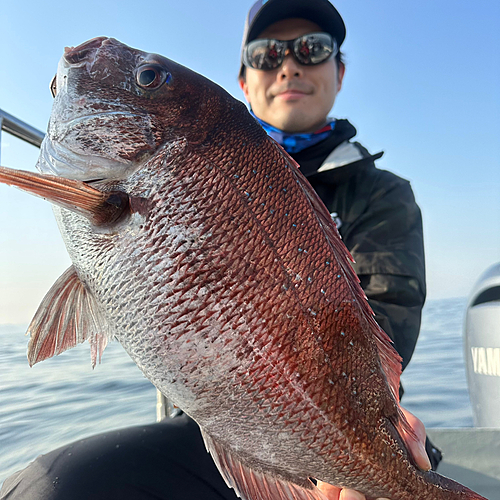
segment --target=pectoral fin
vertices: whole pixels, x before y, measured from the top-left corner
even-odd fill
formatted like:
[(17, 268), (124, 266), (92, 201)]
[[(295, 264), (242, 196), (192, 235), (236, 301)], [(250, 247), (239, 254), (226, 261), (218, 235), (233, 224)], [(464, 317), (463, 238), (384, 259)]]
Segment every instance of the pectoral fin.
[(73, 266), (64, 272), (45, 296), (28, 328), (30, 339), (28, 349), (28, 360), (31, 367), (38, 362), (59, 354), (87, 340), (91, 346), (91, 359), (93, 368), (99, 357), (100, 362), (103, 351), (107, 344), (108, 338), (108, 329), (107, 324), (100, 313), (94, 298), (86, 288), (79, 278)]
[(88, 185), (87, 183), (46, 174), (41, 174), (0, 167), (0, 183), (14, 186), (36, 196), (44, 198), (57, 205), (84, 216), (94, 225), (101, 226), (113, 224), (129, 211), (129, 200), (127, 195), (121, 191), (107, 192), (102, 192)]
[(229, 487), (234, 489), (237, 495), (244, 500), (329, 500), (307, 477), (302, 481), (302, 485), (253, 469), (244, 464), (230, 452), (220, 445), (202, 430), (205, 445), (212, 456), (219, 471)]

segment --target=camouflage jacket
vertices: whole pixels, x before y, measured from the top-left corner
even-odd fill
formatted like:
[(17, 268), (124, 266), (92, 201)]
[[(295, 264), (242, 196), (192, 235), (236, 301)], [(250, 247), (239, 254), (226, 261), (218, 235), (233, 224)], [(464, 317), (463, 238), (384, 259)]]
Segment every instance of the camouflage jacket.
[(408, 363), (413, 353), (420, 329), (421, 313), (426, 294), (423, 238), (421, 214), (413, 195), (409, 182), (389, 172), (376, 168), (374, 163), (382, 154), (371, 155), (358, 143), (349, 141), (357, 134), (355, 129), (347, 120), (338, 120), (332, 135), (327, 139), (298, 153), (292, 155), (334, 218), (345, 243), (356, 261), (354, 266), (378, 322), (393, 340), (395, 347), (403, 359), (403, 369)]

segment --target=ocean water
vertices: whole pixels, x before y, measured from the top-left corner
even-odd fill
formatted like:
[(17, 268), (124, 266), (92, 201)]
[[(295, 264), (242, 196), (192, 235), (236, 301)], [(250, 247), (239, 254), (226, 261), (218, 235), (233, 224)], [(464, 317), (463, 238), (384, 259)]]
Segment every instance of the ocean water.
[[(38, 455), (75, 440), (116, 428), (155, 422), (156, 389), (144, 377), (117, 342), (112, 342), (105, 350), (101, 364), (92, 370), (88, 344), (81, 345), (56, 357), (29, 368), (26, 357), (27, 338), (23, 326), (0, 325), (0, 484), (12, 473), (24, 467)], [(462, 348), (462, 328), (466, 298), (428, 301), (424, 309), (421, 334), (414, 356), (403, 377), (405, 392), (403, 405), (418, 416), (429, 427), (455, 427), (472, 426), (472, 415), (467, 390)]]
[(466, 298), (447, 299), (428, 301), (423, 310), (421, 331), (414, 354), (402, 377), (402, 383), (405, 391), (401, 404), (421, 419), (427, 427), (473, 427), (472, 410), (468, 394), (463, 347), (463, 327), (467, 302)]

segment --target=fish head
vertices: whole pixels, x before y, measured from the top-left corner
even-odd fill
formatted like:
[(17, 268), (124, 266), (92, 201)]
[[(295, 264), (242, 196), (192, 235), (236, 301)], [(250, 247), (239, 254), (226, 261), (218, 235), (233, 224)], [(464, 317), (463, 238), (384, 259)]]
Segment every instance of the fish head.
[[(37, 166), (39, 175), (1, 169), (0, 182), (16, 186), (86, 218), (94, 225), (108, 228), (134, 208), (130, 202), (136, 199), (145, 200), (153, 197), (169, 179), (169, 167), (176, 158), (193, 150), (212, 151), (212, 157), (218, 158), (248, 144), (266, 140), (268, 136), (251, 116), (242, 102), (236, 100), (219, 86), (193, 71), (162, 56), (134, 49), (112, 38), (97, 37), (78, 46), (65, 49), (51, 86), (54, 102), (47, 133), (42, 144)], [(176, 168), (177, 174), (183, 176), (183, 168)], [(141, 211), (147, 213), (141, 200)], [(225, 145), (229, 152), (221, 153)]]
[(195, 143), (202, 141), (216, 121), (222, 92), (213, 92), (216, 85), (190, 70), (159, 55), (147, 53), (127, 46), (112, 38), (100, 37), (88, 41), (76, 47), (66, 48), (51, 86), (55, 98), (47, 134), (42, 146), (37, 168), (43, 173), (84, 181), (100, 179), (121, 180), (131, 175), (170, 141), (182, 138)]

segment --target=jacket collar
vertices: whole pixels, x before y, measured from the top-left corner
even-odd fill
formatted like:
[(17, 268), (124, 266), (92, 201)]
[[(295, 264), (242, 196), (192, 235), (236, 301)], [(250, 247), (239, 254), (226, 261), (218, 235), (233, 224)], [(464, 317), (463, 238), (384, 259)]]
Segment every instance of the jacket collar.
[(323, 178), (328, 181), (330, 177), (337, 179), (340, 174), (341, 177), (348, 176), (359, 171), (359, 168), (366, 166), (374, 166), (373, 161), (381, 157), (383, 153), (372, 155), (362, 146), (358, 143), (349, 141), (355, 136), (357, 132), (354, 126), (346, 120), (336, 120), (335, 128), (327, 139), (319, 143), (292, 155), (295, 161), (300, 165), (302, 173), (309, 178), (313, 176)]

